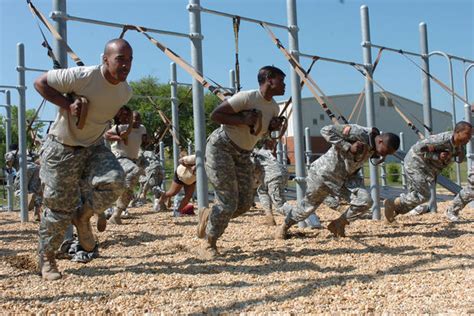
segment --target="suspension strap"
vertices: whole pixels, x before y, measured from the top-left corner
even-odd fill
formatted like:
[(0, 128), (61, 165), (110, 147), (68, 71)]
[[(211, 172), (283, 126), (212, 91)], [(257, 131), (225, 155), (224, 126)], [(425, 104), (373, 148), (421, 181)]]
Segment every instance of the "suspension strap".
[(121, 34), (122, 38), (127, 30), (134, 30), (144, 35), (152, 43), (171, 59), (187, 72), (195, 79), (204, 87), (217, 96), (221, 101), (225, 101), (226, 94), (222, 93), (220, 89), (225, 90), (219, 84), (217, 87), (210, 84), (206, 80), (193, 66), (189, 64), (177, 54), (160, 42), (148, 34), (146, 28), (140, 26), (130, 25), (125, 25)]
[(287, 51), (278, 38), (276, 38), (274, 34), (265, 22), (260, 22), (260, 25), (266, 30), (269, 35), (271, 39), (277, 47), (284, 55), (294, 69), (304, 82), (310, 91), (317, 100), (321, 106), (323, 110), (329, 117), (334, 124), (339, 124), (338, 120), (336, 117), (328, 107), (326, 103), (319, 95), (317, 91), (321, 91), (309, 74), (305, 71), (297, 60)]
[(149, 95), (148, 97), (147, 97), (150, 102), (150, 103), (154, 105), (161, 119), (165, 125), (165, 129), (158, 138), (158, 143), (162, 140), (168, 131), (169, 131), (172, 136), (174, 141), (179, 145), (181, 145), (180, 141), (176, 134), (174, 130), (174, 127), (171, 121), (153, 100)]
[(235, 64), (236, 84), (237, 92), (241, 90), (240, 79), (240, 75), (239, 54), (239, 36), (240, 22), (241, 18), (238, 16), (234, 16), (233, 19), (233, 29), (234, 33), (235, 49)]
[(27, 0), (27, 3), (33, 15), (37, 17), (48, 29), (55, 38), (57, 40), (65, 47), (67, 52), (72, 59), (73, 59), (77, 66), (84, 66), (84, 63), (82, 61), (69, 46), (67, 43), (51, 24), (45, 16), (35, 7), (31, 1), (32, 0)]

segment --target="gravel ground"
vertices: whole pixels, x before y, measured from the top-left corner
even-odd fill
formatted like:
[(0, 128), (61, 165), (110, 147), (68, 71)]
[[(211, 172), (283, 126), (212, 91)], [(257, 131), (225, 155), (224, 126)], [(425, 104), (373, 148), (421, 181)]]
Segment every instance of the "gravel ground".
[[(200, 241), (194, 237), (196, 217), (172, 218), (169, 213), (153, 213), (150, 206), (131, 210), (132, 217), (121, 226), (109, 226), (106, 232), (97, 234), (100, 241), (100, 257), (85, 265), (61, 259), (58, 263), (64, 277), (60, 281), (44, 282), (36, 273), (37, 223), (19, 224), (18, 213), (0, 213), (0, 314), (77, 312), (142, 314), (147, 312), (168, 314), (235, 313), (249, 312), (256, 313), (425, 313), (474, 314), (474, 210), (466, 208), (462, 214), (465, 219), (458, 225), (448, 224), (443, 216), (447, 203), (439, 203), (439, 213), (415, 217), (405, 216), (392, 225), (366, 220), (357, 221), (348, 227), (347, 238), (334, 239), (326, 229), (317, 230), (293, 228), (291, 239), (284, 241), (276, 241), (272, 239), (274, 228), (263, 226), (263, 212), (258, 209), (232, 221), (225, 234), (218, 243), (222, 257), (212, 262), (201, 261), (195, 254)], [(339, 214), (323, 207), (319, 212), (324, 227)], [(277, 216), (278, 223), (283, 222), (283, 217)]]

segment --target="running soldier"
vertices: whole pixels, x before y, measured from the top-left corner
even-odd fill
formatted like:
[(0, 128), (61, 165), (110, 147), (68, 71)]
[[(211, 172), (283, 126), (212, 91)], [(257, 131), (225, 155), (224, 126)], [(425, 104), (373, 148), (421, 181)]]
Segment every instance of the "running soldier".
[[(97, 244), (90, 226), (90, 219), (94, 213), (100, 214), (114, 202), (124, 189), (124, 171), (113, 154), (104, 144), (103, 134), (107, 130), (110, 121), (116, 114), (122, 105), (126, 104), (131, 97), (132, 91), (126, 80), (131, 68), (132, 60), (132, 48), (124, 39), (115, 39), (108, 42), (105, 46), (102, 65), (87, 67), (76, 67), (67, 69), (51, 70), (36, 79), (35, 88), (45, 99), (59, 107), (58, 113), (40, 153), (40, 175), (44, 188), (44, 210), (39, 229), (39, 266), (43, 279), (56, 280), (62, 277), (56, 265), (55, 252), (63, 240), (67, 227), (72, 222), (76, 226), (80, 244), (85, 251), (92, 251)], [(75, 95), (76, 97), (66, 97), (65, 94)]]
[[(115, 125), (105, 133), (105, 139), (112, 142), (111, 150), (119, 162), (125, 173), (125, 189), (121, 195), (117, 200), (113, 213), (108, 222), (112, 224), (122, 225), (122, 214), (127, 212), (127, 208), (130, 202), (133, 198), (134, 189), (138, 182), (140, 176), (144, 170), (137, 166), (137, 161), (141, 145), (147, 143), (147, 134), (146, 129), (141, 123), (141, 117), (139, 113), (134, 110), (131, 131), (129, 128), (129, 124), (119, 124)], [(129, 131), (128, 135), (124, 138), (124, 134), (128, 129)], [(128, 214), (124, 216), (124, 218), (128, 217)]]
[(271, 66), (266, 66), (260, 69), (257, 77), (259, 85), (259, 90), (241, 91), (222, 103), (211, 113), (211, 119), (215, 122), (223, 125), (212, 133), (208, 139), (206, 150), (206, 171), (210, 181), (215, 189), (215, 203), (211, 209), (206, 208), (199, 211), (198, 236), (205, 239), (200, 253), (203, 258), (211, 259), (218, 256), (216, 241), (224, 232), (230, 220), (246, 212), (251, 208), (253, 200), (253, 167), (250, 157), (251, 152), (260, 138), (269, 131), (279, 129), (282, 122), (278, 117), (279, 107), (273, 96), (283, 95), (285, 90), (284, 73), (278, 68)]
[(153, 211), (158, 211), (163, 207), (159, 205), (159, 199), (163, 193), (162, 184), (165, 176), (164, 169), (160, 161), (159, 156), (155, 152), (147, 150), (140, 153), (138, 161), (138, 166), (143, 169), (145, 174), (140, 176), (139, 181), (140, 187), (137, 195), (135, 204), (138, 206), (142, 204), (146, 203), (146, 198), (148, 191), (151, 191), (154, 197), (153, 206)]
[(474, 200), (474, 168), (471, 167), (468, 177), (468, 182), (466, 186), (456, 195), (451, 204), (446, 211), (446, 216), (449, 221), (454, 222), (459, 222), (460, 220), (459, 214), (462, 209), (469, 203)]
[(387, 198), (384, 202), (385, 214), (386, 219), (389, 223), (394, 221), (396, 216), (400, 214), (405, 214), (419, 205), (429, 200), (430, 194), (430, 186), (435, 183), (437, 175), (454, 161), (461, 163), (464, 158), (464, 146), (470, 141), (472, 134), (472, 124), (462, 121), (456, 124), (454, 131), (446, 132), (430, 136), (418, 142), (412, 146), (404, 159), (404, 165), (407, 183), (408, 193), (404, 193), (393, 200)]
[(400, 141), (397, 135), (390, 133), (380, 134), (376, 128), (372, 129), (353, 124), (347, 125), (330, 125), (321, 129), (321, 134), (332, 146), (326, 153), (312, 163), (308, 172), (307, 181), (307, 190), (302, 204), (292, 209), (286, 217), (285, 222), (277, 229), (275, 239), (285, 239), (289, 228), (298, 222), (306, 218), (317, 209), (327, 196), (335, 196), (343, 198), (349, 202), (349, 207), (340, 217), (329, 224), (328, 228), (335, 237), (345, 237), (345, 226), (359, 217), (369, 210), (372, 205), (372, 200), (364, 185), (363, 180), (358, 171), (370, 158), (383, 157), (395, 153), (399, 146)]

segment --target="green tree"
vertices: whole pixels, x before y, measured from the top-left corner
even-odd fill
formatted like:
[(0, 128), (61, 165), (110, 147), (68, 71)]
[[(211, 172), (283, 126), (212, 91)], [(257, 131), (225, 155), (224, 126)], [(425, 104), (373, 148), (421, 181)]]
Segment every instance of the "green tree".
[[(148, 76), (137, 81), (132, 81), (130, 84), (133, 90), (134, 98), (129, 102), (129, 106), (133, 109), (141, 113), (143, 124), (147, 129), (150, 136), (156, 138), (163, 133), (166, 127), (158, 113), (158, 109), (162, 111), (171, 122), (171, 115), (170, 84), (160, 84), (157, 78)], [(180, 134), (179, 141), (183, 147), (187, 147), (187, 140), (191, 140), (194, 144), (194, 129), (193, 118), (192, 93), (189, 88), (180, 86), (178, 88), (178, 100), (179, 128)], [(204, 105), (205, 113), (207, 118), (212, 111), (221, 101), (213, 94), (206, 93), (204, 97)], [(217, 125), (206, 118), (206, 129), (207, 135), (219, 125)], [(172, 135), (168, 132), (162, 139), (166, 146), (171, 146), (173, 141)], [(152, 97), (153, 103), (147, 97)]]

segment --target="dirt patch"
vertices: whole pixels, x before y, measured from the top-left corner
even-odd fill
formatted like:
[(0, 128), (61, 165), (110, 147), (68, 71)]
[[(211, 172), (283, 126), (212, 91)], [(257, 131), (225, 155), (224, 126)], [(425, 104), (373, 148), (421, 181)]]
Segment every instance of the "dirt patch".
[[(391, 226), (379, 221), (359, 220), (347, 227), (347, 238), (333, 238), (325, 228), (320, 230), (292, 228), (290, 240), (278, 241), (273, 239), (275, 227), (263, 226), (263, 211), (256, 209), (244, 216), (234, 219), (218, 243), (221, 257), (213, 261), (204, 261), (195, 255), (201, 241), (194, 237), (197, 217), (172, 218), (169, 213), (156, 213), (151, 211), (151, 205), (131, 210), (132, 218), (124, 220), (123, 226), (109, 226), (105, 233), (96, 233), (100, 243), (100, 257), (86, 264), (60, 259), (57, 264), (65, 277), (57, 282), (45, 282), (35, 273), (37, 240), (36, 233), (38, 223), (18, 223), (18, 213), (0, 212), (0, 313), (54, 313), (63, 312), (126, 313), (139, 314), (146, 313), (187, 314), (254, 313), (429, 313), (474, 314), (474, 209), (465, 209), (461, 215), (466, 219), (455, 225), (448, 223), (443, 216), (448, 203), (439, 203), (439, 213), (414, 217), (402, 216)], [(324, 227), (340, 214), (324, 207), (318, 211)], [(283, 217), (276, 216), (277, 223), (283, 223)]]

